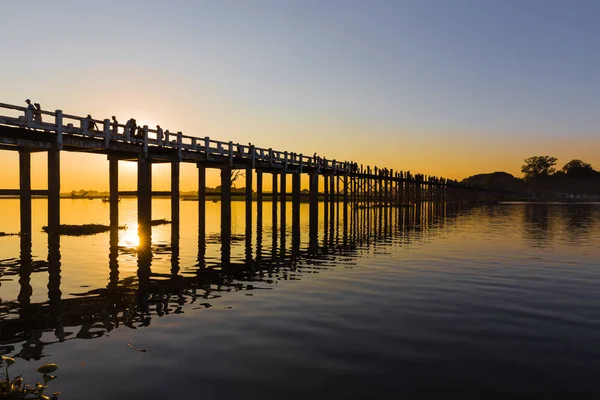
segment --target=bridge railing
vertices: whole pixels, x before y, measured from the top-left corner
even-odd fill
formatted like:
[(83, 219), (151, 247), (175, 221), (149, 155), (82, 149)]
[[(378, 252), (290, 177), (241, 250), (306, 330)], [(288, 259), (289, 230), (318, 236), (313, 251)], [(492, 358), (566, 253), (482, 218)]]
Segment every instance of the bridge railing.
[[(166, 130), (160, 135), (158, 129), (152, 129), (147, 126), (136, 127), (136, 131), (132, 133), (130, 124), (116, 123), (108, 119), (101, 120), (63, 113), (59, 110), (54, 112), (43, 110), (30, 110), (26, 107), (0, 103), (0, 108), (13, 112), (2, 112), (0, 119), (1, 123), (32, 129), (48, 131), (57, 133), (59, 142), (62, 143), (62, 134), (92, 138), (103, 138), (107, 147), (111, 141), (142, 144), (145, 151), (152, 146), (171, 148), (180, 152), (184, 150), (202, 153), (208, 160), (212, 156), (229, 157), (231, 161), (241, 158), (252, 160), (253, 164), (258, 161), (289, 166), (319, 168), (343, 172), (347, 170), (350, 163), (343, 163), (314, 156), (310, 157), (297, 153), (257, 147), (251, 144), (245, 145), (237, 143), (214, 140), (209, 137), (200, 138)], [(39, 113), (43, 122), (34, 117), (34, 113)], [(51, 117), (52, 122), (48, 122), (47, 117)], [(137, 133), (140, 128), (143, 134)]]
[[(176, 150), (180, 159), (184, 150), (201, 154), (208, 160), (215, 156), (228, 157), (232, 165), (235, 160), (244, 159), (251, 160), (252, 166), (257, 162), (265, 162), (273, 165), (293, 166), (301, 169), (305, 167), (328, 171), (338, 175), (361, 172), (368, 175), (381, 175), (381, 169), (367, 167), (359, 169), (358, 164), (353, 162), (330, 160), (316, 155), (308, 156), (297, 153), (257, 147), (251, 144), (246, 145), (237, 143), (214, 140), (209, 137), (198, 137), (185, 135), (180, 132), (171, 132), (165, 129), (160, 136), (158, 129), (152, 129), (145, 125), (141, 127), (141, 135), (131, 131), (129, 124), (119, 124), (107, 119), (101, 120), (62, 113), (62, 111), (31, 110), (26, 107), (0, 103), (0, 124), (10, 125), (56, 133), (57, 141), (61, 147), (63, 134), (92, 138), (103, 138), (105, 148), (112, 142), (134, 143), (143, 146), (143, 151), (147, 152), (150, 147), (162, 147)], [(452, 180), (421, 175), (413, 176), (405, 172), (402, 176), (401, 180), (416, 180), (435, 185), (459, 186), (464, 187), (468, 186)], [(34, 113), (38, 113), (42, 117), (36, 119)]]

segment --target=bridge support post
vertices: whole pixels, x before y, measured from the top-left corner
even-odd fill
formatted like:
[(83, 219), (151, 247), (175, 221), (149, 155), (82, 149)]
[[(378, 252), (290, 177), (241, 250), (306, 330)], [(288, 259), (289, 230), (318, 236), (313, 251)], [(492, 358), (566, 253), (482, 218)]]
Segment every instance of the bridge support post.
[(200, 267), (204, 267), (205, 253), (206, 246), (205, 241), (205, 214), (206, 200), (205, 196), (206, 178), (206, 170), (205, 166), (201, 164), (197, 164), (198, 174), (198, 261)]
[(294, 172), (292, 176), (292, 223), (293, 227), (292, 228), (293, 234), (300, 226), (300, 203), (301, 181), (301, 172)]
[(179, 224), (180, 218), (180, 163), (179, 159), (171, 160), (171, 214), (172, 226)]
[(48, 223), (49, 233), (57, 233), (60, 225), (60, 152), (55, 145), (48, 152)]
[(343, 215), (344, 231), (346, 231), (348, 220), (348, 213), (349, 191), (349, 180), (348, 173), (346, 172), (343, 177), (343, 186), (344, 190), (343, 195)]
[(285, 171), (281, 173), (280, 178), (281, 182), (280, 183), (281, 187), (280, 196), (281, 205), (280, 203), (281, 224), (281, 228), (282, 242), (284, 239), (286, 227), (286, 211), (287, 189), (287, 175)]
[(260, 170), (256, 170), (256, 190), (257, 212), (257, 229), (259, 225), (262, 226), (263, 196), (263, 172)]
[(330, 202), (329, 203), (330, 210), (329, 212), (330, 216), (330, 220), (333, 221), (334, 219), (335, 203), (336, 199), (335, 186), (335, 182), (336, 178), (335, 173), (332, 173), (329, 177)]
[(324, 201), (324, 215), (325, 225), (327, 225), (328, 216), (329, 212), (329, 177), (328, 175), (324, 175), (324, 191), (323, 195)]
[(272, 172), (272, 211), (274, 218), (275, 223), (277, 220), (277, 207), (278, 185), (278, 177), (276, 172)]
[(228, 267), (230, 263), (231, 247), (231, 197), (232, 175), (232, 170), (231, 166), (225, 166), (220, 169), (221, 181), (221, 253), (222, 257), (221, 262), (224, 268)]
[(292, 244), (291, 248), (292, 254), (292, 258), (295, 259), (299, 256), (300, 250), (300, 204), (301, 182), (301, 171), (295, 171), (292, 176)]
[[(151, 242), (151, 215), (152, 175), (152, 167), (151, 162), (145, 155), (140, 154), (138, 158), (137, 190), (138, 210), (138, 232), (140, 239), (140, 246), (147, 247)], [(148, 240), (148, 244), (144, 242)]]
[(310, 237), (316, 237), (318, 228), (318, 187), (319, 175), (317, 171), (310, 172), (309, 185), (309, 194), (310, 198), (309, 209), (310, 216), (309, 221), (309, 225)]
[(246, 228), (246, 235), (251, 234), (252, 218), (252, 198), (253, 174), (253, 170), (251, 167), (247, 167), (245, 171), (245, 206)]
[(32, 229), (31, 224), (31, 153), (29, 149), (24, 148), (19, 150), (19, 173), (20, 195), (20, 232), (22, 240), (25, 236), (30, 238)]
[(110, 216), (110, 222), (111, 226), (118, 226), (118, 160), (117, 156), (108, 155), (109, 165), (109, 194)]
[(319, 174), (317, 170), (310, 173), (309, 184), (309, 215), (310, 213), (309, 222), (309, 248), (311, 253), (316, 251), (317, 247), (318, 233), (318, 190)]
[(232, 168), (229, 166), (225, 166), (220, 168), (221, 182), (221, 222), (222, 236), (224, 233), (226, 237), (230, 237), (231, 221), (231, 204)]

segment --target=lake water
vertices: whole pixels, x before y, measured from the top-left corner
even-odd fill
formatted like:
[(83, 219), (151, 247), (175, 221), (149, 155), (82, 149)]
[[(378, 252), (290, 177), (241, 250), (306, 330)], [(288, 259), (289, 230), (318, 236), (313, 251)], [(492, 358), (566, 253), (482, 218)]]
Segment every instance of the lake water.
[[(285, 229), (273, 219), (271, 203), (263, 204), (262, 222), (246, 229), (244, 202), (233, 202), (231, 249), (221, 247), (219, 203), (207, 202), (206, 246), (198, 246), (197, 202), (182, 200), (179, 233), (170, 224), (152, 227), (152, 245), (138, 250), (136, 200), (124, 198), (119, 205), (120, 222), (127, 229), (90, 236), (51, 238), (40, 230), (47, 220), (45, 199), (33, 199), (31, 243), (16, 236), (0, 237), (0, 353), (18, 358), (11, 371), (33, 382), (38, 365), (53, 361), (61, 366), (49, 389), (63, 392), (60, 399), (274, 399), (457, 398), (504, 399), (597, 398), (600, 394), (600, 204), (506, 204), (468, 209), (438, 207), (350, 212), (345, 224), (339, 209), (325, 220), (322, 203), (319, 228), (310, 235), (307, 204), (302, 204), (299, 230), (292, 229), (292, 206), (288, 206)], [(109, 223), (109, 206), (99, 201), (62, 199), (62, 224)], [(19, 201), (1, 200), (0, 232), (19, 232)], [(170, 200), (153, 199), (153, 218), (170, 218)]]

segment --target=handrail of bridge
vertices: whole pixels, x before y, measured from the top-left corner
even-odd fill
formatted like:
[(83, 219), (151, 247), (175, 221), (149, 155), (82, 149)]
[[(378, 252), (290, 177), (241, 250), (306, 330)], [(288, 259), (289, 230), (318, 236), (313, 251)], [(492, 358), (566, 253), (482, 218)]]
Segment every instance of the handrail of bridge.
[[(4, 103), (0, 103), (0, 108), (18, 111), (24, 113), (16, 117), (12, 117), (0, 115), (0, 124), (11, 125), (31, 129), (38, 129), (57, 133), (57, 143), (62, 146), (62, 135), (67, 134), (95, 138), (103, 138), (105, 147), (109, 147), (110, 141), (117, 142), (142, 144), (144, 152), (148, 151), (149, 146), (170, 148), (178, 151), (180, 158), (182, 150), (204, 154), (208, 160), (210, 156), (228, 157), (232, 164), (234, 156), (252, 160), (252, 163), (259, 161), (288, 166), (306, 167), (329, 171), (339, 175), (352, 174), (360, 174), (368, 176), (379, 176), (390, 179), (398, 179), (402, 181), (415, 180), (435, 186), (442, 185), (457, 187), (471, 187), (456, 181), (417, 174), (412, 176), (409, 172), (396, 171), (396, 176), (391, 170), (368, 166), (364, 167), (354, 162), (331, 160), (318, 156), (308, 156), (297, 153), (257, 147), (251, 144), (245, 145), (237, 143), (214, 140), (207, 136), (203, 138), (185, 135), (180, 132), (171, 132), (167, 129), (160, 135), (158, 129), (152, 129), (145, 125), (141, 127), (143, 133), (141, 137), (135, 132), (131, 132), (129, 124), (123, 124), (115, 123), (108, 119), (101, 120), (73, 115), (65, 114), (59, 109), (54, 112), (42, 110), (33, 110), (23, 107)], [(35, 121), (34, 113), (54, 117), (54, 123)], [(99, 128), (94, 130), (94, 125)]]

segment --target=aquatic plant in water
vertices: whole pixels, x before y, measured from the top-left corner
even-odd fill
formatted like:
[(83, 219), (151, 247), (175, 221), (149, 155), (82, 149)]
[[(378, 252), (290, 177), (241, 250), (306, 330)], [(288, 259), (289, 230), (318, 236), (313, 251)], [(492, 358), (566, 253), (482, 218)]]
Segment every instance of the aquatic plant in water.
[[(91, 235), (106, 232), (111, 230), (110, 226), (98, 224), (71, 225), (70, 225), (62, 224), (58, 228), (58, 233), (62, 235), (76, 236)], [(49, 226), (43, 226), (42, 229), (44, 232), (49, 233)], [(123, 230), (127, 228), (126, 226), (118, 226), (118, 230)]]
[(37, 371), (42, 374), (43, 383), (36, 383), (34, 387), (23, 382), (21, 375), (11, 380), (9, 374), (9, 367), (16, 362), (12, 357), (1, 356), (2, 361), (6, 363), (5, 375), (4, 379), (0, 379), (0, 399), (12, 399), (17, 400), (24, 399), (57, 400), (57, 396), (61, 393), (56, 392), (50, 397), (44, 394), (48, 383), (57, 377), (51, 374), (58, 369), (58, 365), (51, 363), (45, 364), (38, 368)]

